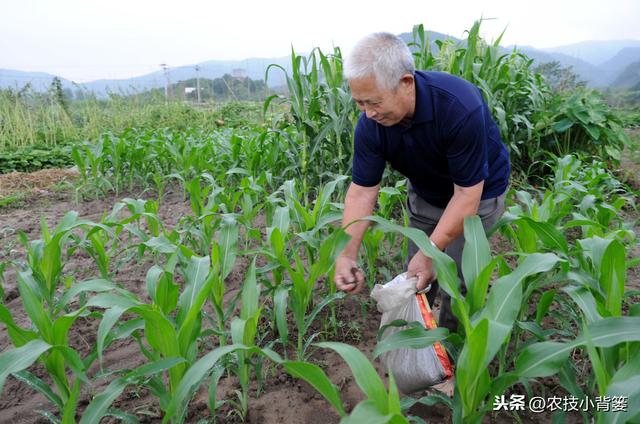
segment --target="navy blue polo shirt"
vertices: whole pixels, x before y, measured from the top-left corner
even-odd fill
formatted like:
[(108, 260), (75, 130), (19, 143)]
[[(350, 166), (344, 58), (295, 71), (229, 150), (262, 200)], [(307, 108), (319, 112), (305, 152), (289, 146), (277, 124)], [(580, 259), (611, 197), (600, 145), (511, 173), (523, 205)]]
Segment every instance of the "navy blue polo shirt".
[(409, 179), (417, 194), (434, 206), (445, 207), (453, 194), (453, 183), (465, 187), (472, 186), (484, 180), (482, 200), (500, 196), (507, 188), (510, 172), (509, 155), (486, 103), (477, 87), (463, 79), (446, 73), (415, 71), (416, 101), (414, 115), (408, 127), (397, 125), (385, 127), (366, 117), (365, 112), (360, 115), (355, 131), (352, 181), (358, 185), (370, 187), (378, 184), (381, 180), (386, 162)]

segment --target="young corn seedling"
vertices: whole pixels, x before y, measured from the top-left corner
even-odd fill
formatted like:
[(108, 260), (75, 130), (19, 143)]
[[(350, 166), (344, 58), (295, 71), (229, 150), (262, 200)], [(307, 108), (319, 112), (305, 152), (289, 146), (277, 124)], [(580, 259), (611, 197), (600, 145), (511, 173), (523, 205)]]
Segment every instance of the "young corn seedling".
[(287, 323), (287, 316), (289, 289), (284, 283), (285, 269), (281, 264), (287, 256), (286, 248), (290, 240), (290, 212), (288, 206), (276, 206), (274, 212), (266, 218), (270, 224), (266, 230), (266, 239), (262, 248), (257, 250), (255, 254), (261, 254), (270, 261), (260, 269), (260, 273), (271, 272), (272, 277), (264, 281), (267, 293), (272, 299), (272, 307), (267, 309), (270, 314), (270, 321), (273, 333), (279, 335), (280, 343), (286, 347), (289, 341), (289, 335)]
[[(318, 313), (327, 305), (337, 299), (343, 297), (344, 293), (335, 293), (327, 296), (318, 303), (308, 315), (311, 304), (315, 285), (319, 278), (328, 273), (334, 264), (337, 257), (347, 244), (350, 236), (340, 229), (336, 230), (321, 243), (315, 262), (308, 259), (306, 267), (297, 252), (290, 252), (295, 265), (291, 265), (289, 256), (285, 254), (284, 241), (279, 231), (276, 227), (271, 234), (271, 245), (275, 246), (276, 254), (281, 266), (285, 269), (291, 281), (289, 289), (289, 305), (292, 311), (297, 330), (297, 345), (296, 349), (299, 360), (304, 360), (306, 351), (311, 341), (315, 338), (317, 334), (312, 335), (306, 342), (305, 337)], [(279, 301), (283, 300), (284, 296)]]
[(238, 249), (239, 228), (235, 221), (231, 219), (224, 219), (219, 232), (218, 242), (212, 244), (211, 257), (212, 269), (211, 273), (212, 279), (212, 285), (209, 296), (215, 311), (216, 317), (214, 327), (219, 338), (219, 342), (221, 346), (227, 344), (228, 333), (226, 329), (226, 324), (236, 305), (236, 297), (227, 305), (225, 305), (225, 297), (226, 289), (225, 280), (231, 272), (234, 266), (236, 260)]
[[(12, 350), (7, 350), (0, 354), (0, 392), (6, 377), (11, 374), (43, 394), (60, 411), (62, 423), (75, 423), (75, 414), (81, 383), (90, 383), (85, 373), (95, 358), (91, 353), (83, 360), (77, 351), (69, 346), (68, 334), (76, 319), (90, 315), (86, 306), (67, 312), (77, 298), (85, 295), (90, 292), (101, 292), (118, 290), (109, 280), (100, 279), (83, 281), (66, 287), (56, 288), (52, 294), (48, 292), (47, 279), (42, 280), (35, 276), (31, 268), (17, 272), (19, 292), (24, 311), (31, 321), (31, 328), (23, 328), (16, 324), (8, 308), (0, 303), (0, 322), (5, 325), (11, 342), (16, 348)], [(37, 361), (42, 363), (53, 382), (53, 388), (25, 369)], [(74, 377), (70, 382), (67, 370), (73, 371)], [(60, 270), (63, 265), (59, 263), (50, 267)], [(61, 259), (53, 256), (52, 261)]]
[(264, 206), (263, 198), (265, 190), (255, 182), (252, 177), (244, 177), (240, 184), (240, 188), (243, 192), (240, 204), (240, 211), (238, 219), (241, 224), (246, 228), (245, 239), (245, 248), (247, 250), (250, 240), (260, 241), (261, 237), (260, 229), (255, 227), (254, 221)]
[(70, 255), (75, 249), (82, 249), (90, 255), (98, 267), (102, 279), (109, 279), (111, 276), (110, 269), (113, 259), (117, 257), (119, 253), (118, 249), (120, 246), (120, 236), (125, 227), (118, 219), (112, 220), (114, 217), (103, 217), (99, 225), (93, 225), (84, 232), (81, 236), (71, 235), (76, 244), (67, 251)]
[(389, 374), (388, 391), (373, 366), (365, 355), (356, 348), (342, 343), (328, 342), (316, 343), (317, 347), (331, 349), (338, 353), (345, 361), (352, 371), (355, 381), (366, 396), (366, 399), (358, 403), (349, 416), (345, 410), (340, 395), (340, 391), (317, 365), (302, 361), (283, 361), (282, 364), (289, 374), (297, 378), (303, 379), (315, 388), (335, 409), (341, 417), (341, 423), (362, 423), (366, 422), (387, 423), (408, 423), (409, 421), (402, 415), (398, 390), (395, 384), (392, 373)]
[(321, 187), (316, 198), (312, 209), (308, 210), (305, 202), (301, 201), (295, 186), (295, 180), (290, 180), (285, 182), (282, 187), (286, 203), (292, 214), (292, 222), (293, 231), (297, 233), (299, 237), (307, 242), (307, 253), (312, 260), (314, 256), (314, 250), (318, 248), (319, 240), (317, 237), (313, 237), (320, 230), (324, 228), (331, 223), (341, 218), (341, 214), (331, 203), (331, 198), (336, 190), (345, 180), (347, 176), (338, 176), (333, 180)]
[(64, 264), (63, 252), (68, 254), (74, 249), (70, 246), (68, 251), (64, 251), (75, 237), (73, 231), (77, 229), (84, 229), (91, 227), (109, 231), (109, 227), (84, 220), (78, 219), (78, 212), (67, 212), (52, 233), (43, 218), (41, 222), (42, 239), (30, 241), (22, 231), (18, 233), (19, 239), (27, 251), (27, 262), (24, 270), (31, 275), (35, 285), (33, 289), (37, 291), (37, 295), (46, 303), (49, 308), (53, 308), (56, 303), (56, 291), (61, 284), (61, 276), (65, 263)]
[(80, 191), (92, 188), (95, 196), (114, 190), (114, 187), (110, 180), (105, 174), (105, 170), (103, 154), (104, 141), (100, 138), (94, 142), (86, 142), (82, 144), (72, 146), (71, 155), (80, 173), (82, 183), (76, 188), (76, 199)]
[[(263, 307), (259, 305), (260, 291), (260, 287), (256, 280), (255, 257), (247, 272), (246, 278), (242, 287), (240, 317), (234, 317), (231, 323), (231, 336), (233, 344), (239, 345), (243, 345), (250, 348), (255, 346), (255, 338), (257, 334), (259, 320)], [(236, 391), (237, 401), (230, 401), (240, 417), (244, 421), (247, 415), (249, 407), (249, 395), (250, 373), (255, 353), (249, 350), (237, 350), (231, 354), (234, 358), (234, 365), (230, 370), (237, 375), (241, 387), (240, 391)]]
[[(166, 385), (162, 373), (151, 376), (148, 383), (150, 390), (159, 398), (161, 410), (166, 411), (186, 372), (196, 359), (198, 348), (198, 342), (201, 336), (202, 308), (212, 288), (214, 276), (211, 272), (209, 257), (192, 256), (180, 261), (177, 253), (171, 256), (164, 268), (155, 266), (150, 269), (147, 276), (147, 292), (153, 303), (149, 304), (142, 303), (133, 295), (122, 290), (118, 293), (100, 294), (87, 301), (87, 306), (105, 309), (98, 331), (97, 342), (97, 355), (101, 357), (103, 344), (110, 336), (117, 321), (127, 312), (132, 314), (144, 322), (144, 341), (137, 335), (137, 331), (133, 333), (138, 340), (142, 352), (151, 362), (179, 360), (167, 369), (168, 379)], [(114, 400), (127, 385), (122, 384), (110, 389), (112, 393), (97, 396), (88, 407), (97, 410), (97, 416), (105, 412), (109, 405), (104, 403), (104, 398)], [(184, 279), (184, 290), (178, 295), (178, 285), (175, 279), (175, 272), (180, 272)], [(176, 414), (181, 417), (187, 405), (182, 405)]]

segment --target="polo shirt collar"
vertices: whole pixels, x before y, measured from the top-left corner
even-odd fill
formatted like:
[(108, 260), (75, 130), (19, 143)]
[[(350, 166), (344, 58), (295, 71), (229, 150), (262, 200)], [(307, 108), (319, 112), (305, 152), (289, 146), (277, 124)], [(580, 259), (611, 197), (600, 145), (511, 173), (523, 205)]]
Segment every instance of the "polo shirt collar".
[(433, 108), (431, 91), (427, 76), (422, 71), (417, 71), (414, 73), (415, 83), (416, 101), (414, 115), (411, 121), (413, 123), (421, 123), (433, 120)]

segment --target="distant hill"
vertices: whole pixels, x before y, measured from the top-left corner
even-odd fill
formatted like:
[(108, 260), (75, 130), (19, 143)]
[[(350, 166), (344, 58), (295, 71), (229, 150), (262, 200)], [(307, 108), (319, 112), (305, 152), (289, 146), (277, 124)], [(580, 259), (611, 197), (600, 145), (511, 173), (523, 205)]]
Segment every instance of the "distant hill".
[(588, 82), (591, 87), (605, 87), (610, 84), (613, 74), (608, 70), (572, 56), (562, 53), (541, 50), (528, 46), (517, 48), (538, 63), (557, 61), (564, 67), (571, 66), (573, 71), (578, 75), (580, 79)]
[[(613, 40), (611, 41), (589, 41), (551, 48), (539, 49), (528, 46), (517, 46), (518, 49), (539, 63), (557, 61), (564, 67), (571, 66), (574, 72), (591, 87), (605, 88), (611, 85), (625, 87), (630, 84), (635, 67), (627, 68), (640, 60), (640, 40)], [(268, 65), (275, 64), (290, 72), (290, 56), (269, 58), (250, 58), (243, 60), (213, 60), (191, 65), (170, 68), (168, 73), (171, 84), (197, 77), (195, 66), (199, 66), (199, 78), (213, 79), (220, 78), (226, 74), (260, 80), (264, 78)], [(106, 79), (77, 84), (62, 78), (63, 88), (77, 91), (79, 87), (95, 92), (98, 96), (105, 96), (109, 91), (124, 94), (140, 93), (148, 90), (164, 88), (166, 81), (164, 72), (160, 70), (145, 75), (124, 79)], [(22, 87), (28, 83), (37, 91), (44, 91), (49, 87), (54, 76), (50, 74), (38, 72), (27, 72), (5, 69), (0, 71), (0, 88), (9, 88)], [(282, 69), (275, 67), (269, 73), (268, 86), (272, 88), (281, 87), (286, 83)], [(463, 43), (464, 41), (439, 32), (427, 31), (432, 50), (437, 51), (436, 41), (448, 39)], [(399, 36), (408, 43), (414, 39), (411, 33), (403, 33)], [(512, 50), (514, 46), (507, 46), (502, 50), (506, 53)]]
[(580, 42), (569, 45), (540, 49), (548, 53), (561, 53), (584, 61), (597, 66), (602, 65), (623, 49), (629, 47), (640, 47), (640, 40), (593, 40)]
[[(195, 66), (199, 66), (199, 77), (209, 79), (220, 78), (226, 74), (232, 75), (239, 73), (254, 80), (263, 80), (265, 76), (265, 71), (269, 64), (275, 63), (290, 71), (290, 57), (277, 57), (275, 58), (252, 58), (244, 60), (227, 61), (219, 60), (213, 60), (187, 66), (173, 67), (169, 69), (169, 82), (173, 83), (197, 77)], [(164, 87), (166, 79), (163, 71), (158, 71), (145, 75), (127, 79), (98, 80), (82, 84), (86, 89), (99, 93), (105, 93), (109, 91), (120, 92), (126, 94), (145, 91), (150, 89)], [(274, 69), (269, 76), (269, 87), (281, 86), (285, 81), (282, 71)]]
[[(46, 91), (50, 86), (52, 81), (55, 76), (51, 74), (42, 72), (31, 72), (8, 69), (0, 69), (0, 88), (22, 88), (28, 84), (36, 91)], [(63, 88), (68, 89), (74, 89), (74, 83), (64, 78), (60, 78)]]
[[(195, 66), (199, 65), (199, 76), (204, 79), (222, 78), (226, 73), (232, 75), (239, 74), (243, 77), (248, 77), (253, 80), (264, 80), (266, 68), (271, 64), (276, 64), (281, 66), (289, 72), (291, 68), (291, 58), (287, 57), (263, 58), (254, 58), (232, 61), (214, 60), (192, 65), (169, 68), (169, 80), (171, 84), (197, 77)], [(164, 88), (166, 80), (163, 70), (144, 75), (125, 79), (104, 79), (83, 83), (77, 83), (61, 78), (63, 88), (75, 91), (81, 88), (95, 93), (100, 96), (105, 96), (109, 91), (121, 94), (130, 94), (139, 93), (156, 88)], [(29, 72), (6, 69), (0, 69), (0, 88), (22, 88), (29, 82), (34, 90), (42, 92), (48, 89), (55, 75), (39, 72)], [(268, 86), (273, 87), (280, 87), (287, 82), (281, 69), (273, 68), (269, 73)]]
[(614, 56), (605, 62), (599, 67), (609, 70), (613, 76), (611, 79), (611, 83), (618, 79), (628, 66), (632, 64), (640, 61), (640, 47), (626, 47), (621, 50)]
[[(625, 40), (619, 41), (613, 40), (609, 46), (606, 41), (587, 42), (547, 49), (539, 49), (529, 46), (507, 46), (501, 49), (506, 53), (511, 52), (514, 47), (531, 58), (537, 63), (558, 61), (564, 67), (571, 66), (573, 71), (577, 74), (581, 80), (587, 81), (589, 86), (600, 88), (609, 86), (623, 68), (620, 63), (629, 64), (626, 53), (623, 58), (618, 62), (610, 63), (600, 66), (590, 60), (597, 61), (601, 59), (614, 60), (613, 56), (627, 50), (634, 53), (636, 48), (628, 46), (640, 45), (640, 41), (634, 40)], [(449, 39), (464, 44), (464, 40), (441, 33), (428, 31), (430, 43), (433, 50), (437, 52), (437, 45), (434, 41)], [(577, 56), (571, 55), (570, 52), (581, 52), (588, 52), (589, 60), (584, 60)], [(399, 35), (406, 43), (413, 41), (412, 33), (403, 33)]]
[(629, 89), (640, 90), (640, 61), (637, 61), (626, 66), (624, 70), (620, 74), (610, 86), (616, 88)]

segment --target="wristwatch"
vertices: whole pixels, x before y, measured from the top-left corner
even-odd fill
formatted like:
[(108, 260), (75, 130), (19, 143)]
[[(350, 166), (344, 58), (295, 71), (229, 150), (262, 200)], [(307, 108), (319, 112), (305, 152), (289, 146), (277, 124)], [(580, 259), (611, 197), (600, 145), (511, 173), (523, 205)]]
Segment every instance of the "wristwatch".
[(433, 241), (434, 240), (429, 239), (431, 245), (438, 250), (442, 252), (444, 252), (444, 249), (439, 248)]

